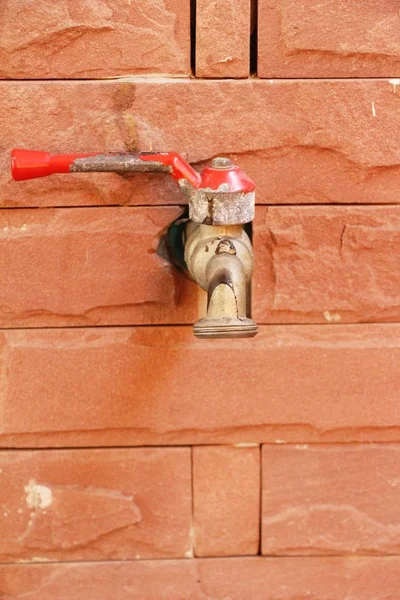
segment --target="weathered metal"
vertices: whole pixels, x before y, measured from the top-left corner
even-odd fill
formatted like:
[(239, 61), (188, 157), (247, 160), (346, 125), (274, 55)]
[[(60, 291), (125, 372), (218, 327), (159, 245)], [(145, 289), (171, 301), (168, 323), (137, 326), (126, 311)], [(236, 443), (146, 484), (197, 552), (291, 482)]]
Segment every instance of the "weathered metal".
[(227, 225), (244, 224), (250, 222), (254, 219), (255, 203), (255, 193), (252, 191), (247, 193), (239, 192), (231, 192), (226, 189), (226, 184), (221, 184), (220, 188), (216, 191), (209, 188), (202, 188), (194, 192), (189, 198), (189, 217), (192, 221), (209, 225)]
[(115, 172), (119, 173), (136, 172), (171, 172), (171, 168), (158, 161), (144, 161), (138, 157), (140, 155), (126, 154), (116, 155), (104, 154), (75, 159), (70, 166), (70, 172)]
[(251, 242), (241, 225), (211, 226), (189, 222), (186, 227), (185, 258), (190, 276), (207, 292), (207, 314), (194, 325), (194, 332), (197, 337), (210, 338), (252, 337), (258, 332), (257, 324), (247, 317), (249, 298), (248, 292), (253, 270), (253, 254)]

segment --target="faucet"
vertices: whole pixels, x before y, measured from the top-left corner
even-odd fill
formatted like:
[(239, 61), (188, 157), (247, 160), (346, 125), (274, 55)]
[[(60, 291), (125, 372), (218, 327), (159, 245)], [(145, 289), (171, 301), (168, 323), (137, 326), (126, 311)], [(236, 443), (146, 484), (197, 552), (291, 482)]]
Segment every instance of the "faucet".
[(194, 326), (194, 334), (201, 338), (224, 338), (253, 337), (257, 332), (257, 325), (249, 316), (249, 293), (253, 267), (253, 254), (251, 242), (243, 226), (253, 220), (255, 201), (255, 184), (242, 170), (227, 158), (221, 157), (214, 158), (209, 166), (199, 173), (177, 152), (151, 152), (112, 154), (89, 153), (58, 155), (40, 151), (13, 149), (11, 156), (12, 179), (18, 181), (42, 177), (56, 173), (105, 172), (127, 173), (132, 172), (168, 172), (176, 181), (187, 198), (189, 206), (189, 219), (184, 231), (184, 255), (188, 273), (207, 294), (207, 313)]

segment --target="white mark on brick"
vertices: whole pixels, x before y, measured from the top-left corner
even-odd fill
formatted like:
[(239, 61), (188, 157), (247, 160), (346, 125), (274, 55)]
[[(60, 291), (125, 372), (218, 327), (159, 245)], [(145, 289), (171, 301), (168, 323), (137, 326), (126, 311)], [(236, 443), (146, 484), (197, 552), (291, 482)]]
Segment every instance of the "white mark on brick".
[(33, 562), (51, 562), (49, 561), (53, 560), (46, 557), (39, 557), (35, 556), (30, 559)]
[(372, 108), (372, 116), (375, 117), (376, 117), (376, 111), (375, 104), (373, 101), (371, 106)]
[(323, 314), (325, 320), (331, 323), (335, 323), (340, 321), (341, 319), (341, 317), (339, 313), (332, 313), (329, 311), (325, 311)]
[(296, 447), (298, 449), (308, 449), (309, 445), (308, 447), (308, 444), (297, 444)]
[(278, 439), (276, 439), (275, 442), (277, 444), (282, 444), (286, 443), (286, 440)]
[(396, 88), (399, 84), (400, 86), (400, 79), (398, 78), (394, 78), (396, 79), (389, 79), (389, 82), (392, 86), (393, 84), (393, 93), (396, 93)]
[(50, 488), (36, 483), (35, 480), (30, 480), (29, 484), (26, 486), (24, 488), (26, 495), (26, 503), (29, 508), (38, 509), (44, 509), (51, 505), (52, 501), (52, 492)]
[(194, 548), (196, 544), (196, 530), (194, 525), (192, 522), (190, 529), (190, 535), (189, 535), (191, 547), (185, 553), (185, 557), (186, 555), (189, 559), (190, 558), (194, 557)]
[(389, 483), (391, 487), (396, 487), (400, 485), (400, 478), (395, 478), (397, 479), (388, 480)]
[(259, 444), (257, 443), (237, 443), (232, 445), (234, 446), (232, 447), (240, 448), (244, 448), (259, 447)]
[(20, 228), (21, 231), (26, 231), (27, 229), (27, 224), (23, 224)]
[(224, 63), (231, 62), (233, 61), (233, 57), (232, 56), (228, 56), (224, 58), (216, 62), (220, 63)]

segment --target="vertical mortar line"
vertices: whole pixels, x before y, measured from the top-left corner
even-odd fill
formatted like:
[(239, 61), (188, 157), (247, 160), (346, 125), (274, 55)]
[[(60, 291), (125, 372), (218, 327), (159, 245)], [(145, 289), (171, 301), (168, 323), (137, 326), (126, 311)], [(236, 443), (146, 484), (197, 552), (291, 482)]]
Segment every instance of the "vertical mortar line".
[(259, 518), (259, 540), (258, 555), (262, 555), (262, 511), (263, 489), (263, 479), (262, 475), (263, 471), (263, 445), (261, 442), (259, 447), (260, 455), (260, 474), (259, 479), (260, 489), (259, 493), (260, 495)]
[(250, 17), (250, 75), (257, 75), (258, 45), (258, 0), (250, 0), (251, 4)]
[(190, 447), (191, 451), (191, 523), (190, 536), (192, 553), (192, 557), (195, 558), (195, 538), (194, 531), (195, 533), (194, 508), (194, 447), (192, 446)]
[(196, 15), (197, 7), (197, 0), (190, 0), (190, 50), (191, 54), (190, 58), (191, 60), (191, 66), (192, 74), (195, 78), (196, 74), (196, 29), (197, 13)]
[[(252, 319), (253, 307), (252, 296), (252, 292), (254, 276), (254, 262), (253, 264), (253, 271), (252, 275), (251, 280), (247, 286), (246, 293), (246, 304), (247, 316)], [(253, 251), (253, 255), (254, 255), (253, 232), (253, 221), (244, 226), (246, 232), (250, 239)]]

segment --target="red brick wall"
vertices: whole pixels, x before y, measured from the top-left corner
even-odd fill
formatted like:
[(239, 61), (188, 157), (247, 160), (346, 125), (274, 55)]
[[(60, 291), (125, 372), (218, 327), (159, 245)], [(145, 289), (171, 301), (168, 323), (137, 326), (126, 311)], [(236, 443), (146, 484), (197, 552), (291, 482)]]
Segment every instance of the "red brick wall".
[[(400, 208), (400, 74), (399, 11), (392, 0), (353, 2), (342, 0), (248, 0), (180, 2), (176, 0), (89, 0), (85, 1), (5, 0), (0, 11), (0, 590), (0, 600), (400, 600)], [(199, 313), (199, 290), (156, 253), (164, 229), (182, 213), (183, 198), (174, 183), (159, 175), (76, 174), (16, 183), (9, 176), (9, 151), (15, 146), (60, 152), (176, 149), (199, 167), (216, 155), (228, 155), (256, 180), (258, 205), (252, 231), (256, 262), (252, 293), (252, 313), (261, 328), (253, 340), (196, 340), (190, 330)]]

